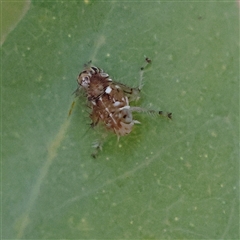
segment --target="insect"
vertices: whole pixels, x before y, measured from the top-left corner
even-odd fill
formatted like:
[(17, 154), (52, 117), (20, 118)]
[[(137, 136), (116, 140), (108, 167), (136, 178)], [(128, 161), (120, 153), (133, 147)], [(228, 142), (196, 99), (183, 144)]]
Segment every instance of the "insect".
[[(130, 106), (130, 103), (139, 99), (140, 97), (140, 92), (143, 86), (142, 82), (143, 78), (143, 73), (146, 66), (152, 62), (149, 58), (145, 58), (145, 64), (141, 67), (140, 71), (140, 75), (139, 86), (136, 88), (132, 88), (118, 82), (112, 80), (108, 74), (101, 69), (97, 67), (91, 65), (91, 61), (87, 64), (84, 65), (84, 69), (79, 75), (77, 79), (78, 87), (75, 92), (76, 96), (79, 96), (79, 94), (82, 89), (85, 94), (87, 100), (87, 104), (91, 111), (90, 116), (92, 121), (91, 126), (94, 127), (100, 123), (103, 123), (107, 129), (115, 133), (118, 137), (124, 136), (128, 134), (132, 131), (134, 124), (141, 123), (137, 120), (135, 120), (132, 113), (135, 112), (142, 112), (157, 113), (170, 119), (172, 118), (172, 113), (166, 113), (162, 111), (156, 111), (147, 109), (140, 107), (134, 106)], [(103, 147), (98, 143), (93, 146), (97, 149), (101, 149)], [(69, 112), (70, 116), (72, 109), (72, 107)], [(93, 154), (94, 158), (97, 154)]]

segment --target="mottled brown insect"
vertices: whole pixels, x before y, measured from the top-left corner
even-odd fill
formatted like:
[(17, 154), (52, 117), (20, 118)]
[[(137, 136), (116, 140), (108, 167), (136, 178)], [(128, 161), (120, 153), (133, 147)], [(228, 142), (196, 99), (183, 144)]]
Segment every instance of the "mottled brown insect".
[[(135, 88), (132, 88), (125, 85), (112, 80), (107, 73), (106, 73), (101, 69), (95, 66), (91, 66), (91, 61), (86, 65), (84, 70), (80, 73), (77, 79), (79, 86), (76, 91), (76, 95), (79, 95), (79, 91), (83, 89), (86, 95), (87, 101), (89, 106), (91, 110), (90, 117), (92, 121), (92, 127), (96, 126), (101, 121), (106, 127), (108, 129), (114, 132), (118, 137), (123, 136), (128, 134), (132, 131), (133, 125), (140, 122), (133, 118), (132, 112), (148, 112), (155, 113), (156, 111), (145, 109), (140, 107), (130, 106), (130, 102), (136, 100), (140, 98), (140, 91), (142, 87), (142, 81), (144, 68), (152, 61), (147, 57), (145, 64), (141, 69), (140, 76), (140, 80), (139, 87)], [(161, 111), (156, 112), (161, 115), (166, 116), (171, 119), (171, 113), (165, 113)], [(94, 147), (100, 148), (102, 147), (97, 145)]]

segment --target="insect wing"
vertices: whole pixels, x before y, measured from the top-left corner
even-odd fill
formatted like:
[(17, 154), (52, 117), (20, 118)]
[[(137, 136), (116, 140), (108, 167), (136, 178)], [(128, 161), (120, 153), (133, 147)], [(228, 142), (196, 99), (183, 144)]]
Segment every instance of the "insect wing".
[(137, 88), (132, 88), (125, 85), (121, 83), (113, 81), (112, 84), (118, 89), (124, 92), (123, 93), (123, 94), (128, 97), (129, 102), (137, 100), (140, 98), (140, 90)]

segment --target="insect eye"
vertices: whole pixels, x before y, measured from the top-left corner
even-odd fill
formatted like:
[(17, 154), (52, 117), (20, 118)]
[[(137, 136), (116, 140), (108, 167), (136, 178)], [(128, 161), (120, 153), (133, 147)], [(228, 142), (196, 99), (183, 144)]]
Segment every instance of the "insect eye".
[(78, 84), (82, 86), (83, 88), (87, 88), (88, 87), (90, 83), (90, 79), (88, 75), (83, 74), (79, 74), (81, 75), (78, 77)]
[(84, 87), (88, 87), (90, 82), (89, 79), (89, 77), (87, 76), (85, 77), (83, 77), (82, 80), (81, 85)]

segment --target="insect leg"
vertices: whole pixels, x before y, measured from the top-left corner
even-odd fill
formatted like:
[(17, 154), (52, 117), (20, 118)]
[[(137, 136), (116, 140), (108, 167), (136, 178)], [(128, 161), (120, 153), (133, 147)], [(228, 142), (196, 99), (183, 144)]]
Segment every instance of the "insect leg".
[(102, 151), (103, 145), (108, 135), (106, 133), (102, 135), (101, 134), (100, 138), (99, 138), (95, 141), (92, 143), (92, 146), (94, 149), (93, 153), (90, 155), (94, 158), (98, 158), (97, 157), (100, 151)]
[(151, 60), (147, 57), (145, 57), (145, 61), (144, 64), (140, 69), (140, 74), (139, 83), (138, 90), (140, 91), (142, 89), (143, 85), (143, 78), (144, 70), (147, 66), (147, 65), (151, 63)]
[(97, 141), (93, 142), (92, 147), (94, 148), (94, 152), (90, 155), (94, 158), (96, 158), (98, 155), (99, 151), (101, 151), (102, 150), (103, 142), (99, 140), (95, 140)]
[(135, 106), (133, 107), (129, 107), (129, 111), (134, 112), (140, 112), (152, 114), (157, 114), (161, 116), (166, 117), (170, 119), (172, 119), (172, 113), (161, 111), (157, 111), (144, 108), (140, 107), (135, 107)]
[(76, 102), (74, 100), (71, 105), (70, 109), (68, 113), (68, 118), (72, 113), (72, 111)]

